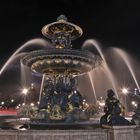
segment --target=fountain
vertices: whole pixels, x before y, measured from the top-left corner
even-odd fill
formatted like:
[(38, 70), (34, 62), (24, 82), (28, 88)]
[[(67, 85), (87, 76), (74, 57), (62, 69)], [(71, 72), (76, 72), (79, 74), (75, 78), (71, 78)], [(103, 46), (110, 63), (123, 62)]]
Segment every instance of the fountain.
[[(82, 29), (78, 26), (68, 22), (65, 16), (62, 15), (58, 17), (57, 22), (52, 23), (47, 25), (43, 27), (42, 31), (43, 35), (50, 39), (52, 43), (52, 47), (40, 50), (32, 51), (26, 54), (21, 60), (21, 64), (28, 67), (34, 73), (42, 75), (42, 79), (39, 98), (39, 104), (37, 108), (34, 112), (29, 115), (30, 119), (30, 126), (32, 127), (38, 125), (48, 125), (54, 123), (60, 123), (58, 124), (67, 123), (72, 123), (76, 121), (85, 121), (89, 120), (90, 115), (93, 111), (93, 107), (89, 104), (78, 90), (77, 77), (84, 74), (90, 72), (94, 68), (95, 68), (101, 64), (101, 60), (100, 56), (94, 54), (88, 51), (84, 50), (84, 51), (72, 49), (71, 40), (74, 40), (82, 35)], [(95, 98), (96, 100), (96, 94)]]

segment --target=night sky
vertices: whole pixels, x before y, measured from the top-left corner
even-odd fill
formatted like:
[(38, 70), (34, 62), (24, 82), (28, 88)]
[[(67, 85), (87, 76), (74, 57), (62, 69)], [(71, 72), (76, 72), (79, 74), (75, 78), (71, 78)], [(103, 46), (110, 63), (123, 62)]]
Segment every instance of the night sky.
[(0, 7), (0, 30), (1, 34), (0, 41), (0, 51), (1, 65), (5, 60), (10, 55), (21, 45), (27, 41), (33, 38), (40, 37), (44, 38), (41, 33), (41, 29), (43, 26), (56, 20), (57, 16), (63, 14), (67, 16), (69, 21), (78, 25), (82, 27), (84, 33), (82, 37), (74, 42), (73, 43), (76, 47), (80, 47), (84, 41), (89, 38), (93, 38), (97, 39), (106, 47), (113, 46), (117, 46), (125, 49), (134, 53), (138, 53), (139, 55), (140, 49), (140, 5), (137, 0), (108, 0), (104, 1), (100, 0), (52, 0), (45, 1), (38, 0), (26, 0), (22, 1), (14, 0), (10, 1), (6, 0), (1, 2)]
[[(61, 14), (66, 15), (69, 21), (78, 25), (82, 28), (84, 33), (82, 37), (73, 42), (73, 48), (80, 48), (83, 43), (86, 39), (92, 38), (96, 39), (101, 43), (103, 47), (107, 48), (111, 46), (116, 46), (122, 48), (139, 58), (140, 48), (140, 5), (139, 0), (55, 0), (50, 0), (46, 1), (38, 0), (26, 0), (22, 1), (16, 0), (12, 0), (10, 1), (6, 0), (0, 2), (0, 63), (1, 67), (4, 63), (13, 52), (28, 40), (39, 37), (44, 38), (41, 32), (42, 27), (47, 24), (56, 21), (56, 18)], [(0, 85), (2, 87), (2, 81)]]

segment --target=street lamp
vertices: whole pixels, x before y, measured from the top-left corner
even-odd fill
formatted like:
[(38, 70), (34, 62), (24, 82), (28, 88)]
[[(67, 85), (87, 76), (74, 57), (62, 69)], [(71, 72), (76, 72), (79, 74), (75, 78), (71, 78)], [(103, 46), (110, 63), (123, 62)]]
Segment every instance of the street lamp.
[(25, 88), (22, 90), (22, 94), (24, 94), (24, 104), (26, 104), (26, 96), (28, 92), (28, 90), (29, 89)]
[(126, 99), (124, 99), (126, 110), (127, 112), (127, 100), (128, 88), (122, 88), (122, 93), (124, 94), (124, 98)]
[(25, 87), (22, 91), (22, 92), (25, 96), (28, 92), (28, 89), (26, 88)]
[(123, 88), (122, 91), (122, 93), (126, 95), (128, 93), (128, 89), (127, 88)]
[(34, 103), (30, 103), (30, 106), (33, 107), (34, 105)]
[(11, 103), (15, 102), (14, 101), (14, 99), (11, 99)]
[(131, 104), (135, 107), (137, 107), (137, 103), (134, 101), (132, 101)]
[(1, 105), (4, 105), (6, 103), (3, 101), (2, 100)]

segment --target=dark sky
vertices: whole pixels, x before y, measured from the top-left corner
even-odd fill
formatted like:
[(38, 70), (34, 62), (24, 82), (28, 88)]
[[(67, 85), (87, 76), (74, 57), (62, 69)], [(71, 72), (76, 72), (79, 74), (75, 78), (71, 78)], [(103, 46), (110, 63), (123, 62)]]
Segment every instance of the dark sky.
[(74, 45), (80, 47), (84, 41), (89, 38), (94, 38), (99, 40), (105, 47), (114, 46), (118, 46), (134, 53), (139, 54), (140, 50), (140, 7), (140, 3), (136, 0), (85, 0), (48, 0), (44, 1), (38, 0), (23, 0), (25, 1), (14, 0), (10, 1), (7, 0), (0, 2), (0, 31), (1, 35), (0, 40), (0, 54), (1, 60), (0, 64), (2, 64), (8, 56), (12, 54), (18, 47), (27, 41), (33, 38), (39, 37), (43, 37), (40, 30), (44, 25), (49, 23), (55, 21), (57, 17), (61, 14), (63, 14), (67, 16), (70, 22), (77, 24), (83, 28), (84, 35), (74, 43)]

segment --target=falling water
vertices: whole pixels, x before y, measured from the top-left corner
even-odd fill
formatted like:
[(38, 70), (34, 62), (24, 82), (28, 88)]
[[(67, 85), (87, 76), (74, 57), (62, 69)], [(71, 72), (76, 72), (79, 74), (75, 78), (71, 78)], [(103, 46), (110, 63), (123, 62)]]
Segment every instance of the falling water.
[(95, 99), (95, 102), (97, 102), (97, 98), (95, 90), (95, 88), (92, 78), (92, 71), (90, 72), (88, 72), (88, 77), (89, 75), (90, 82), (92, 86), (93, 91)]
[(37, 45), (38, 44), (46, 47), (48, 44), (48, 42), (43, 39), (40, 39), (36, 38), (38, 39), (33, 39), (29, 41), (24, 44), (14, 52), (11, 56), (2, 67), (0, 70), (0, 76), (6, 68), (13, 60), (16, 55), (24, 49), (28, 47), (30, 47), (30, 45), (35, 45), (33, 44)]
[(29, 68), (22, 63), (20, 63), (20, 67), (21, 77), (20, 75), (21, 79), (21, 86), (24, 87), (28, 87), (26, 86), (30, 85), (31, 81), (32, 81), (31, 72)]
[(45, 77), (45, 74), (43, 74), (41, 84), (40, 88), (39, 101), (40, 103), (41, 97), (41, 96), (43, 89)]
[(113, 50), (119, 54), (125, 63), (129, 70), (132, 76), (139, 91), (140, 93), (140, 88), (135, 75), (131, 65), (129, 61), (129, 59), (126, 53), (122, 50), (118, 48), (113, 48)]
[(87, 48), (85, 47), (91, 44), (95, 47), (100, 55), (104, 62), (104, 68), (106, 69), (108, 76), (108, 77), (110, 80), (112, 84), (114, 90), (117, 98), (118, 98), (118, 95), (116, 87), (115, 80), (111, 71), (109, 68), (105, 58), (100, 47), (100, 46), (97, 41), (93, 39), (88, 39), (90, 40), (86, 40), (83, 45), (82, 48)]

